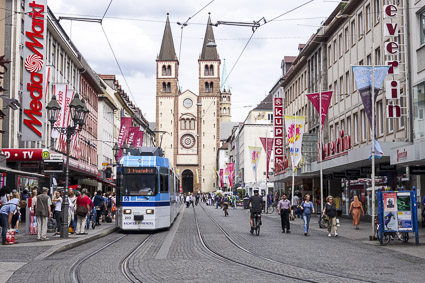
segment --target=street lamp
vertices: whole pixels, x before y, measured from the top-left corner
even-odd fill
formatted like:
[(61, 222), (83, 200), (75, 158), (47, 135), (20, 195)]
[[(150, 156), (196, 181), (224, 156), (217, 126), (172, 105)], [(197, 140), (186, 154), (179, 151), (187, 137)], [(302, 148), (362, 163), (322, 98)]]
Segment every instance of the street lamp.
[(46, 107), (48, 111), (48, 119), (51, 124), (51, 128), (56, 130), (66, 136), (66, 142), (67, 146), (66, 151), (66, 164), (65, 187), (65, 193), (63, 202), (62, 206), (63, 218), (60, 229), (61, 234), (60, 235), (61, 238), (68, 238), (68, 216), (69, 203), (68, 199), (69, 171), (69, 161), (70, 145), (72, 138), (72, 136), (81, 131), (86, 119), (89, 112), (86, 106), (84, 99), (80, 100), (77, 92), (74, 97), (69, 106), (70, 109), (71, 121), (67, 127), (55, 127), (54, 124), (58, 117), (61, 108), (59, 104), (57, 103), (55, 95), (53, 95), (51, 100)]

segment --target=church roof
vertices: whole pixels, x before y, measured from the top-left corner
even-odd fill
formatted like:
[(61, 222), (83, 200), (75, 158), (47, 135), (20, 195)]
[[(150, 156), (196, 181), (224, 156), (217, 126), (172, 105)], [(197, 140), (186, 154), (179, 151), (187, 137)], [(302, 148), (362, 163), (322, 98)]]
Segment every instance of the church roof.
[(223, 59), (223, 65), (221, 74), (220, 83), (220, 91), (223, 92), (228, 92), (230, 89), (227, 82), (227, 76), (226, 61), (227, 60)]
[(160, 52), (158, 58), (158, 60), (176, 60), (176, 55), (173, 40), (170, 24), (169, 20), (169, 16), (167, 12), (166, 26), (165, 24), (165, 27), (162, 42)]
[(214, 34), (212, 29), (211, 20), (210, 16), (209, 16), (207, 25), (204, 39), (203, 44), (201, 56), (200, 55), (200, 60), (217, 60), (219, 59), (216, 47), (207, 47), (207, 45), (210, 41), (215, 42)]

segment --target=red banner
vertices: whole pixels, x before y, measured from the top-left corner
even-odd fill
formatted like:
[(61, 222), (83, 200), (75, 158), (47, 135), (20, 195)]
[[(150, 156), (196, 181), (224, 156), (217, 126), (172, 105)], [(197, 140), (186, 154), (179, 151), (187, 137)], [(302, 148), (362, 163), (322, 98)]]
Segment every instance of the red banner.
[[(322, 117), (321, 118), (321, 126), (323, 127), (328, 111), (333, 91), (323, 91), (325, 92), (307, 94), (308, 99), (309, 99), (319, 114), (319, 116), (321, 112)], [(321, 99), (321, 106), (322, 110), (320, 111), (320, 97)]]
[(234, 170), (234, 163), (227, 163), (227, 167), (226, 170), (228, 170), (228, 175), (230, 188), (234, 187), (233, 186), (233, 182)]
[(43, 151), (45, 151), (48, 153), (47, 149), (17, 149), (13, 148), (11, 149), (10, 149), (5, 148), (1, 149), (2, 154), (6, 156), (6, 160), (7, 162), (22, 161), (42, 161), (43, 159)]
[(267, 180), (269, 177), (269, 166), (271, 155), (273, 148), (274, 139), (272, 138), (266, 138), (260, 137), (260, 139), (262, 143), (263, 147), (267, 154), (267, 174)]
[(127, 144), (130, 146), (132, 143), (136, 148), (135, 143), (135, 139), (134, 141), (135, 136), (139, 129), (139, 127), (130, 127), (130, 128), (127, 140)]
[(130, 117), (121, 117), (121, 125), (119, 134), (118, 139), (118, 145), (120, 149), (118, 156), (118, 158), (122, 156), (122, 152), (121, 147), (124, 143), (128, 136), (130, 131), (132, 120), (134, 118)]
[(220, 184), (220, 188), (223, 188), (224, 185), (223, 176), (224, 178), (223, 173), (224, 175), (223, 169), (220, 169), (219, 174)]
[(142, 147), (143, 145), (144, 132), (142, 131), (137, 131), (137, 132), (134, 137), (134, 143), (136, 148)]

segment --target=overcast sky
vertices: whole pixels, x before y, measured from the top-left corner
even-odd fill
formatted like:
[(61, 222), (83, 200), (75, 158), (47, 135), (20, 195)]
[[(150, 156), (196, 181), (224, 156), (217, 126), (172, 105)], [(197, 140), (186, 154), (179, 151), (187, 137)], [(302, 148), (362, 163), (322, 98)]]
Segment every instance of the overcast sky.
[[(156, 65), (155, 61), (159, 52), (167, 13), (169, 13), (176, 52), (178, 57), (181, 43), (180, 72), (179, 80), (183, 91), (188, 89), (198, 94), (198, 60), (201, 50), (209, 11), (213, 22), (221, 21), (250, 22), (259, 20), (263, 17), (268, 21), (308, 1), (309, 0), (215, 0), (210, 5), (193, 17), (192, 16), (212, 0), (113, 0), (111, 5), (103, 21), (103, 27), (110, 41), (127, 81), (128, 87), (121, 75), (99, 23), (92, 23), (62, 20), (61, 24), (90, 65), (99, 74), (115, 74), (126, 92), (133, 95), (135, 101), (150, 122), (155, 122)], [(235, 63), (252, 33), (251, 27), (220, 26), (213, 27), (220, 59), (225, 59), (228, 73), (234, 68), (227, 81), (232, 91), (232, 121), (243, 121), (250, 109), (256, 106), (271, 89), (281, 74), (280, 64), (283, 56), (298, 55), (298, 43), (306, 43), (309, 38), (319, 27), (321, 22), (326, 19), (339, 3), (336, 1), (316, 0), (302, 7), (258, 28), (237, 64)], [(56, 16), (92, 17), (101, 18), (111, 0), (49, 0), (48, 4)], [(183, 31), (182, 43), (180, 42), (181, 30), (177, 22), (184, 22), (192, 17)]]

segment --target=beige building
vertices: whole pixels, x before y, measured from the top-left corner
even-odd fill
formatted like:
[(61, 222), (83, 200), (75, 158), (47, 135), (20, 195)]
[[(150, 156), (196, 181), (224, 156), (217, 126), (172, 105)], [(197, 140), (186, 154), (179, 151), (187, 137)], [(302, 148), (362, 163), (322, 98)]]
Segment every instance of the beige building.
[(215, 46), (209, 47), (215, 40), (210, 18), (209, 17), (201, 53), (198, 62), (199, 66), (198, 73), (199, 93), (197, 94), (190, 90), (181, 91), (181, 87), (179, 83), (179, 63), (176, 55), (168, 15), (160, 51), (156, 61), (157, 65), (156, 118), (156, 144), (162, 148), (172, 167), (178, 170), (181, 177), (182, 191), (187, 192), (199, 191), (206, 192), (216, 190), (217, 183), (214, 173), (216, 162), (216, 156), (220, 139), (220, 122), (230, 121), (230, 98), (231, 94), (229, 88), (221, 93), (220, 86), (220, 68), (221, 62)]

